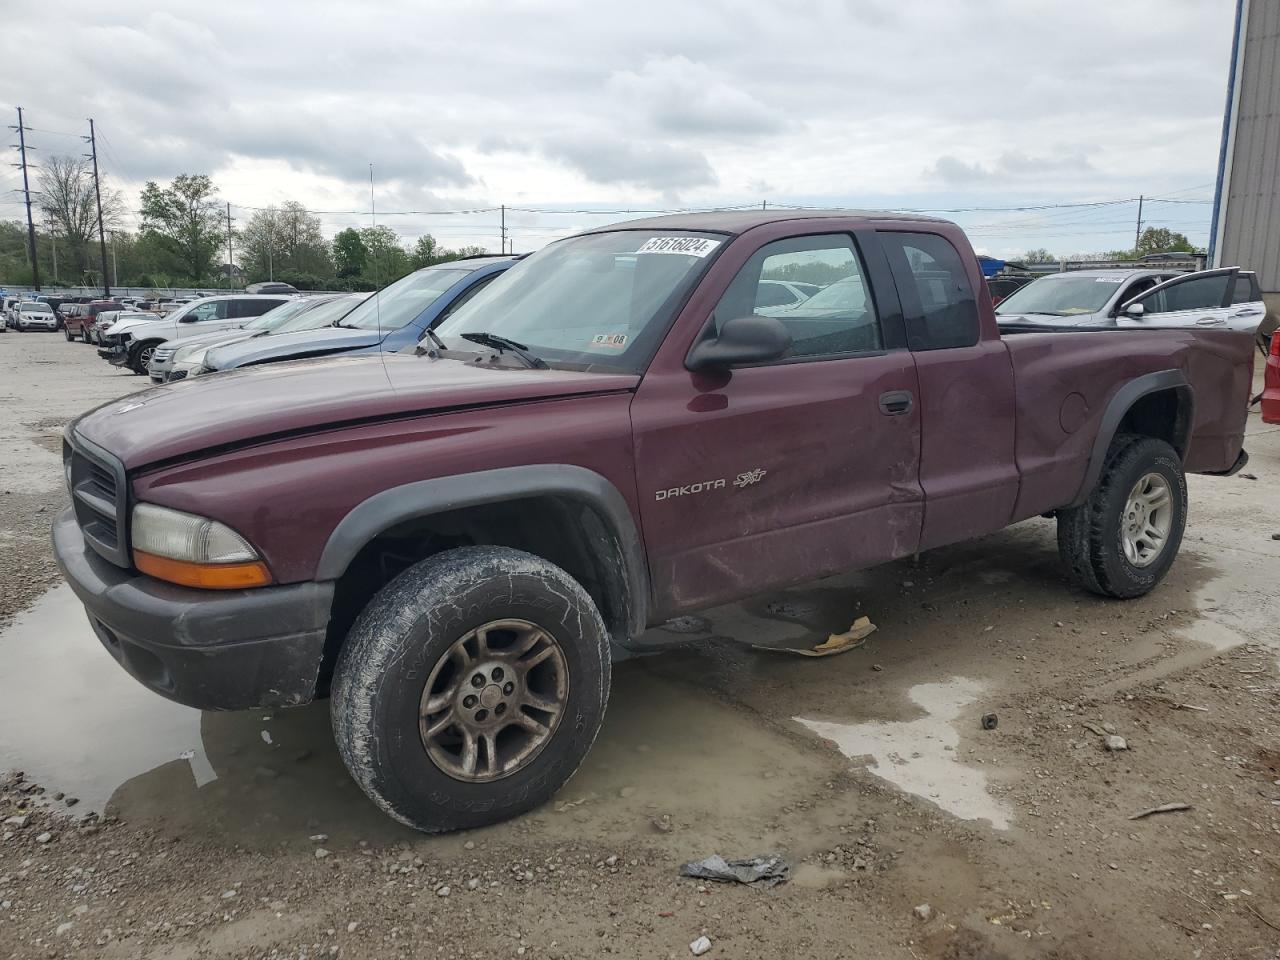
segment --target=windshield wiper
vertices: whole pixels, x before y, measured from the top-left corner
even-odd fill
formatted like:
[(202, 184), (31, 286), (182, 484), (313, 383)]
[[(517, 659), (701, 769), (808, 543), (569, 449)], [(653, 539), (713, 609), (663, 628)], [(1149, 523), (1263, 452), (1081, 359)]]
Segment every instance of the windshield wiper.
[(530, 368), (541, 369), (547, 369), (548, 365), (545, 361), (530, 352), (527, 346), (499, 335), (481, 331), (459, 333), (463, 339), (479, 344), (496, 348), (500, 351), (509, 351), (524, 361)]
[(436, 334), (432, 328), (428, 327), (424, 333), (424, 337), (429, 337), (434, 346), (434, 349), (428, 350), (423, 348), (420, 343), (416, 347), (415, 352), (419, 355), (427, 354), (434, 356), (438, 350), (448, 350), (447, 346), (441, 338)]

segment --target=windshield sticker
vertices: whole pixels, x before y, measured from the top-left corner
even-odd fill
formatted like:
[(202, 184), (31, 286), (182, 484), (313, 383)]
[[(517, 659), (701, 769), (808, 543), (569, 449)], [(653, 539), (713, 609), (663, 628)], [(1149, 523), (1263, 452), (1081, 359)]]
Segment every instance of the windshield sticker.
[(703, 258), (717, 249), (721, 241), (695, 237), (682, 236), (653, 237), (642, 245), (636, 254), (677, 254)]
[(1102, 283), (1108, 283), (1119, 284), (1123, 282), (1124, 278), (1100, 277), (1095, 278), (1095, 282)]
[(593, 337), (591, 343), (593, 347), (620, 350), (625, 348), (628, 338), (627, 334), (614, 333), (616, 334), (598, 334)]

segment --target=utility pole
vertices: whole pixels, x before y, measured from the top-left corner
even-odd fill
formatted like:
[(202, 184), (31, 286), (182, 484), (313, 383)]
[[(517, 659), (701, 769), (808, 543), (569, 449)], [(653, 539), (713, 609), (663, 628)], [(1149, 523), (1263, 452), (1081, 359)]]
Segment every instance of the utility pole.
[(23, 179), (23, 190), (25, 199), (28, 228), (28, 249), (32, 270), (34, 291), (40, 291), (40, 285), (34, 225), (32, 214), (25, 140), (25, 128), (23, 120), (23, 108), (17, 107), (18, 125), (10, 129), (16, 129), (19, 135), (20, 164), (12, 165), (21, 168)]
[(91, 155), (95, 188), (102, 277), (105, 298), (110, 299), (111, 292), (108, 280), (106, 244), (103, 223), (98, 164), (96, 153), (96, 136), (93, 119), (89, 117), (90, 134), (87, 140), (91, 146)]
[(228, 201), (226, 205), (227, 233), (228, 267), (227, 271), (228, 289), (230, 289), (232, 284), (233, 256), (232, 233), (232, 225), (231, 206)]
[(500, 206), (501, 214), (501, 252), (506, 255), (507, 249), (507, 234), (505, 222), (505, 204)]
[(1144, 196), (1140, 195), (1138, 203), (1137, 218), (1137, 222), (1135, 236), (1135, 245), (1134, 249), (1136, 255), (1140, 241), (1142, 229), (1142, 217)]
[(59, 285), (58, 267), (56, 241), (56, 230), (51, 227), (49, 231), (51, 242), (52, 250), (53, 270), (55, 287)]
[(113, 230), (112, 235), (111, 251), (112, 257), (112, 278), (113, 286), (119, 287), (118, 276), (118, 266), (116, 240), (116, 231)]

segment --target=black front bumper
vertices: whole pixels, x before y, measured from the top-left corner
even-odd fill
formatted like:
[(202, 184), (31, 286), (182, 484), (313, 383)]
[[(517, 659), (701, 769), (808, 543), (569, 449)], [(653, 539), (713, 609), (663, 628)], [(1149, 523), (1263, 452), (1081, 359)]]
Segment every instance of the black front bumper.
[(70, 507), (56, 518), (53, 529), (54, 554), (65, 577), (85, 607), (91, 624), (102, 644), (126, 671), (148, 688), (172, 700), (207, 711), (303, 704), (315, 698), (334, 586), (330, 583), (308, 583), (234, 591), (210, 591), (172, 585), (111, 564), (88, 547)]
[(128, 346), (123, 343), (105, 343), (103, 348), (97, 350), (100, 357), (109, 361), (111, 365), (119, 366), (123, 366), (127, 364), (129, 359), (129, 353)]

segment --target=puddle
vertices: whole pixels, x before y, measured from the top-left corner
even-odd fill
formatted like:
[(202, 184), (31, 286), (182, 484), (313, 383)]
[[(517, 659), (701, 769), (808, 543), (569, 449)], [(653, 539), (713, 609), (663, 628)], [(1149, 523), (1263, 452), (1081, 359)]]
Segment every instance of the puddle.
[(200, 713), (147, 693), (116, 664), (94, 636), (81, 605), (68, 585), (51, 590), (0, 634), (0, 769), (19, 768), (30, 778), (81, 800), (76, 812), (102, 809), (116, 787), (128, 778), (186, 754), (190, 758), (182, 762), (187, 776), (198, 785), (214, 778), (202, 747), (199, 725)]
[[(168, 832), (265, 849), (288, 843), (305, 844), (308, 834), (327, 833), (335, 850), (359, 840), (390, 842), (420, 837), (384, 816), (351, 781), (333, 745), (327, 701), (282, 711), (203, 712), (180, 706), (151, 693), (123, 672), (95, 638), (75, 594), (65, 584), (52, 590), (0, 634), (0, 770), (16, 767), (48, 790), (80, 798), (73, 814), (102, 809)], [(529, 816), (482, 831), (493, 838), (521, 838), (531, 829), (551, 836), (658, 839), (670, 828), (674, 841), (708, 848), (756, 837), (764, 843), (778, 811), (831, 777), (838, 761), (821, 751), (797, 751), (789, 738), (709, 696), (698, 685), (663, 676), (639, 662), (616, 665), (606, 724), (581, 770), (552, 801)]]
[(975, 701), (984, 689), (983, 683), (959, 677), (944, 682), (920, 684), (909, 688), (908, 698), (927, 714), (915, 720), (873, 722), (853, 724), (794, 718), (817, 735), (833, 741), (844, 755), (855, 760), (870, 757), (869, 767), (875, 774), (903, 790), (926, 799), (959, 818), (967, 820), (987, 819), (996, 829), (1008, 829), (1013, 816), (1009, 808), (988, 793), (987, 772), (961, 764), (954, 755), (960, 739), (954, 725), (964, 707)]

